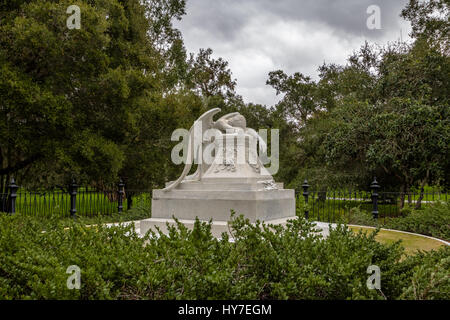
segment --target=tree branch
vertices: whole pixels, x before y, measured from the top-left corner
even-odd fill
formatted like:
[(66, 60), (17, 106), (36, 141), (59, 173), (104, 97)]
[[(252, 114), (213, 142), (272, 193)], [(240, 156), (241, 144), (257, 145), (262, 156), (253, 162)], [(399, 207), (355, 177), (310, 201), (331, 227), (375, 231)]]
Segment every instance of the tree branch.
[(22, 161), (18, 162), (13, 166), (9, 166), (5, 168), (0, 169), (0, 175), (3, 174), (9, 174), (17, 171), (26, 167), (37, 160), (43, 156), (40, 154), (36, 154), (29, 157), (29, 158)]

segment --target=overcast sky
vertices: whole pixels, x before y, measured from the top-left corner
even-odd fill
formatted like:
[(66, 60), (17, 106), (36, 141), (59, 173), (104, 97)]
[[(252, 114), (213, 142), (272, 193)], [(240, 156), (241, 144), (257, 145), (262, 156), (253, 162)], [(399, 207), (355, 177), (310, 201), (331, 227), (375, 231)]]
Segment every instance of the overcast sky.
[[(382, 44), (399, 39), (401, 31), (403, 40), (407, 40), (410, 27), (399, 15), (408, 0), (232, 0), (187, 0), (187, 13), (180, 22), (175, 22), (175, 27), (181, 30), (187, 51), (198, 53), (199, 48), (213, 48), (213, 58), (221, 57), (229, 62), (229, 66), (237, 83), (237, 93), (243, 96), (244, 101), (272, 105), (281, 99), (271, 87), (265, 84), (270, 71), (281, 69), (289, 74), (299, 72), (317, 79), (317, 69), (323, 62), (344, 64), (349, 55), (367, 41)], [(371, 4), (380, 7), (381, 29), (368, 29), (366, 22), (371, 15), (366, 11)]]

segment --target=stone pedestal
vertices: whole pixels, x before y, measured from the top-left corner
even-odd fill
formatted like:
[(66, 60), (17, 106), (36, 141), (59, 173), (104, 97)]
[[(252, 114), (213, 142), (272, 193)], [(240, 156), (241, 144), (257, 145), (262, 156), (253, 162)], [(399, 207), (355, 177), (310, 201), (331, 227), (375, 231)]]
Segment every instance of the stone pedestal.
[(161, 190), (154, 190), (152, 200), (152, 217), (169, 219), (174, 216), (180, 219), (194, 219), (197, 217), (201, 220), (207, 220), (211, 219), (215, 220), (228, 221), (232, 210), (238, 214), (242, 214), (252, 222), (259, 220), (269, 220), (287, 217), (295, 215), (295, 201), (294, 190), (279, 189), (275, 190), (265, 190), (263, 183), (233, 184), (198, 183), (192, 182), (184, 182), (180, 184), (181, 188), (165, 192)]

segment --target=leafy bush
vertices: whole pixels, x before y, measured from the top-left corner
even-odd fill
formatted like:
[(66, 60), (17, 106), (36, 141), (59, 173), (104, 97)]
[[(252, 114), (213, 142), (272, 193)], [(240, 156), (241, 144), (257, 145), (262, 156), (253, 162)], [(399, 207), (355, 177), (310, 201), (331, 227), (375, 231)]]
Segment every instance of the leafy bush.
[(430, 204), (420, 210), (412, 210), (405, 218), (392, 219), (386, 222), (385, 227), (388, 228), (395, 229), (417, 233), (435, 237), (449, 241), (450, 241), (450, 202), (435, 202), (437, 203)]
[(354, 207), (349, 210), (348, 216), (347, 214), (344, 219), (345, 223), (350, 224), (358, 225), (371, 226), (377, 226), (378, 222), (373, 218), (372, 214), (366, 211), (362, 210), (361, 211), (359, 207)]
[(414, 208), (414, 207), (408, 204), (405, 204), (405, 207), (400, 210), (400, 213), (401, 217), (406, 217), (408, 216), (413, 212)]
[[(401, 210), (401, 217), (389, 218), (382, 218), (377, 220), (373, 219), (372, 214), (357, 207), (351, 208), (346, 215), (343, 215), (340, 221), (349, 224), (387, 228), (411, 232), (431, 236), (449, 241), (450, 241), (450, 202), (434, 202), (436, 203), (427, 204), (423, 209), (417, 210), (408, 206)], [(305, 208), (303, 207), (297, 212), (299, 213)]]
[(429, 299), (450, 300), (450, 246), (446, 246), (434, 254), (428, 254), (420, 253), (416, 256), (410, 257), (409, 259), (415, 266), (413, 270), (413, 274), (410, 280), (410, 285), (404, 289), (400, 298), (405, 299), (411, 299), (420, 300)]
[[(29, 217), (0, 215), (0, 299), (377, 299), (416, 298), (410, 292), (410, 286), (419, 282), (421, 287), (434, 285), (433, 293), (421, 291), (420, 298), (436, 298), (434, 291), (444, 292), (449, 287), (446, 281), (435, 281), (432, 275), (435, 269), (448, 266), (449, 250), (423, 254), (410, 258), (403, 259), (403, 250), (399, 243), (384, 245), (374, 241), (375, 234), (353, 233), (343, 225), (338, 225), (325, 240), (316, 233), (313, 224), (301, 218), (288, 223), (286, 227), (253, 225), (241, 217), (233, 218), (231, 226), (234, 242), (225, 233), (220, 240), (211, 236), (211, 224), (196, 221), (193, 231), (181, 224), (169, 228), (169, 235), (157, 234), (150, 232), (143, 238), (139, 238), (131, 225), (108, 228), (104, 226), (87, 227), (74, 221), (68, 229), (58, 220), (41, 221)], [(365, 284), (369, 275), (365, 272), (370, 264), (381, 268), (381, 290), (369, 290)], [(72, 264), (81, 268), (81, 290), (69, 290), (66, 285), (69, 275), (66, 271)], [(428, 275), (423, 279), (417, 279), (422, 274)], [(436, 265), (431, 261), (443, 261)]]

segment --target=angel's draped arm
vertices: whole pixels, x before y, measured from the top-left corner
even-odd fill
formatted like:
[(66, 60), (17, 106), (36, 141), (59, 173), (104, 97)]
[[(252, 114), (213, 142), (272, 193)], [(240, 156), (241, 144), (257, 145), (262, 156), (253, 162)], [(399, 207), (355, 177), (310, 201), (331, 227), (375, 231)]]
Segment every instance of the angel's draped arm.
[(214, 128), (218, 129), (223, 132), (226, 132), (228, 130), (234, 130), (235, 128), (233, 126), (229, 125), (227, 121), (221, 118), (222, 119), (217, 120), (214, 124)]

